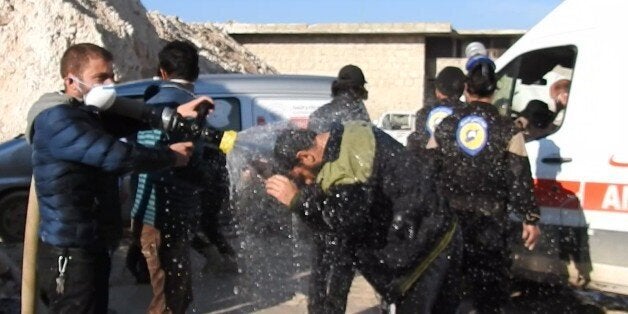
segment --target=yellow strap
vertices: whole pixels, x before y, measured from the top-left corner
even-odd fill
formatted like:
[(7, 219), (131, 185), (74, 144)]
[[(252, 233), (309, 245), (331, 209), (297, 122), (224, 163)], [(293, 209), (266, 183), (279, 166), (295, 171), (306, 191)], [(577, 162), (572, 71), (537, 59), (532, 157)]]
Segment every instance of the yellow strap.
[(443, 237), (435, 248), (408, 277), (405, 281), (402, 282), (400, 286), (402, 295), (405, 295), (406, 293), (420, 277), (422, 274), (428, 267), (444, 249), (448, 246), (452, 239), (455, 231), (457, 227), (457, 219), (455, 219), (450, 229)]
[(224, 131), (219, 147), (219, 148), (223, 153), (228, 154), (233, 148), (235, 144), (235, 142), (237, 138), (237, 132), (235, 131)]

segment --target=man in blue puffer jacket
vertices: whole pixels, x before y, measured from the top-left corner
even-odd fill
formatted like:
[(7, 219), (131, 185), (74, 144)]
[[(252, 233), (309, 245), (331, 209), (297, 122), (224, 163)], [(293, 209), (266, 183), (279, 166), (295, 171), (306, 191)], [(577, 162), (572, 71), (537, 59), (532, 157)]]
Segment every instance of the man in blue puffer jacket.
[[(191, 143), (178, 143), (162, 148), (148, 148), (120, 141), (125, 128), (94, 108), (84, 104), (83, 98), (95, 85), (113, 83), (113, 58), (110, 52), (96, 45), (83, 43), (70, 46), (61, 59), (61, 74), (66, 89), (62, 92), (46, 94), (30, 109), (28, 116), (27, 137), (33, 148), (32, 163), (41, 216), (40, 227), (41, 244), (38, 261), (41, 295), (51, 313), (106, 313), (108, 305), (108, 282), (111, 264), (110, 255), (110, 236), (121, 230), (109, 231), (107, 227), (120, 218), (117, 181), (117, 175), (133, 170), (147, 171), (186, 165), (193, 147)], [(198, 98), (195, 102), (207, 101)], [(190, 116), (181, 109), (180, 113)]]

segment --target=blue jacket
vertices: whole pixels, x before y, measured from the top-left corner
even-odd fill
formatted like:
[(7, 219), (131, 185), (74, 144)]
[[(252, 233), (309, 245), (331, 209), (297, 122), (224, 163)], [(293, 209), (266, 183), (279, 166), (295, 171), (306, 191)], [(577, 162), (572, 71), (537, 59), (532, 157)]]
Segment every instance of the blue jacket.
[[(72, 99), (59, 100), (59, 94), (46, 94), (37, 103), (48, 102), (47, 108), (34, 115), (30, 123), (33, 150), (32, 161), (41, 218), (40, 225), (40, 236), (43, 242), (60, 247), (93, 247), (107, 244), (108, 230), (104, 230), (108, 222), (119, 219), (120, 210), (115, 181), (118, 175), (135, 169), (142, 171), (155, 170), (174, 165), (175, 157), (174, 153), (168, 150), (151, 149), (123, 142), (111, 130), (117, 129), (106, 123), (94, 109)], [(55, 101), (59, 105), (51, 106)]]
[[(200, 145), (195, 145), (195, 152), (188, 166), (179, 168), (140, 174), (138, 178), (138, 183), (133, 208), (131, 212), (132, 218), (146, 224), (151, 225), (171, 235), (187, 233), (191, 220), (198, 211), (200, 204), (199, 186), (202, 176), (198, 169)], [(159, 92), (146, 101), (148, 105), (175, 107), (179, 105), (190, 101), (195, 98), (192, 84), (182, 84), (169, 81), (161, 84)], [(137, 143), (150, 147), (164, 147), (173, 142), (162, 131), (154, 130), (137, 132)], [(171, 203), (172, 209), (166, 208), (166, 203)], [(164, 228), (167, 224), (170, 228)]]

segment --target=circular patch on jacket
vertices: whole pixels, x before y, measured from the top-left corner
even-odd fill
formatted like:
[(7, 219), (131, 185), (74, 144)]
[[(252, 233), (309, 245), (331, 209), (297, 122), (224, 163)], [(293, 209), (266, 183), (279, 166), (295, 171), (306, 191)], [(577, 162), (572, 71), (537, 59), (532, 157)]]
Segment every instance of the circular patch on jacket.
[(439, 106), (434, 108), (429, 112), (426, 123), (426, 129), (428, 133), (432, 136), (436, 128), (445, 118), (449, 116), (453, 113), (453, 109), (449, 107), (443, 106)]
[(488, 134), (487, 122), (484, 118), (474, 115), (470, 115), (460, 120), (456, 133), (456, 138), (458, 146), (467, 154), (471, 156), (475, 156), (486, 146)]

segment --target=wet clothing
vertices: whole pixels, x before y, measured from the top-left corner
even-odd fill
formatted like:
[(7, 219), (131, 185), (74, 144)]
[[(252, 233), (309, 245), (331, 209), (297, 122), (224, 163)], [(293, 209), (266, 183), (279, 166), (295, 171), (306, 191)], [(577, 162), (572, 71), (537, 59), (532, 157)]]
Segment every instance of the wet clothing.
[(420, 156), (426, 154), (428, 141), (433, 134), (436, 127), (443, 119), (452, 114), (454, 109), (464, 106), (464, 103), (458, 100), (452, 101), (445, 100), (441, 102), (423, 107), (416, 112), (415, 131), (408, 136), (407, 143), (407, 148), (415, 154)]
[(346, 302), (355, 272), (354, 267), (355, 254), (352, 248), (348, 246), (337, 236), (330, 232), (313, 232), (313, 251), (311, 267), (311, 273), (308, 288), (308, 313), (344, 313), (346, 308)]
[[(228, 215), (230, 213), (223, 211), (228, 208), (229, 196), (229, 177), (226, 165), (226, 155), (218, 150), (208, 149), (203, 152), (205, 162), (199, 165), (204, 174), (205, 182), (204, 189), (200, 196), (202, 200), (200, 217), (198, 222), (197, 235), (193, 238), (192, 247), (199, 252), (204, 252), (211, 245), (215, 246), (220, 254), (227, 255), (235, 258), (235, 251), (226, 238), (221, 229), (221, 218), (230, 220), (234, 218)], [(199, 233), (203, 233), (209, 242), (204, 241)]]
[[(397, 285), (390, 282), (395, 279), (408, 276), (442, 243), (442, 247), (435, 255), (440, 254), (449, 244), (452, 237), (445, 239), (446, 235), (456, 231), (453, 216), (443, 207), (438, 206), (437, 200), (427, 187), (430, 182), (424, 179), (417, 164), (410, 161), (404, 146), (382, 131), (368, 123), (355, 121), (340, 125), (332, 125), (329, 139), (325, 148), (322, 167), (316, 179), (316, 184), (304, 187), (291, 203), (291, 208), (311, 228), (320, 233), (325, 232), (336, 237), (338, 249), (328, 252), (332, 271), (329, 275), (331, 279), (328, 283), (328, 297), (336, 289), (344, 294), (344, 287), (350, 286), (355, 265), (382, 295), (394, 295), (388, 291), (397, 289)], [(398, 232), (392, 230), (393, 217), (403, 216), (403, 224)], [(344, 310), (346, 294), (340, 305), (332, 309), (326, 308), (327, 313)], [(416, 283), (418, 278), (401, 281), (411, 287)], [(389, 274), (385, 278), (368, 276), (378, 272)], [(397, 233), (406, 234), (411, 231), (413, 235), (409, 237), (401, 236)]]
[[(353, 271), (345, 271), (346, 275), (337, 275), (347, 267), (338, 265), (333, 268), (329, 257), (344, 253), (338, 246), (338, 240), (336, 236), (325, 231), (314, 231), (314, 238), (319, 240), (313, 242), (315, 256), (313, 257), (312, 272), (309, 290), (309, 313), (324, 313), (324, 302), (337, 305), (336, 311), (343, 312), (348, 292), (345, 281), (344, 276), (353, 278)], [(329, 132), (333, 124), (340, 124), (350, 121), (361, 121), (370, 122), (370, 117), (362, 100), (358, 98), (354, 91), (344, 90), (334, 96), (331, 102), (320, 107), (309, 116), (307, 128), (317, 133)], [(334, 277), (342, 282), (330, 282)], [(336, 273), (336, 277), (331, 275), (332, 271)], [(350, 257), (345, 259), (352, 261)]]
[[(152, 149), (123, 142), (118, 139), (128, 133), (129, 129), (81, 102), (60, 93), (44, 94), (30, 112), (28, 126), (33, 152), (32, 156), (33, 170), (40, 209), (40, 237), (46, 250), (42, 250), (38, 256), (42, 271), (40, 284), (42, 298), (50, 303), (52, 312), (78, 312), (95, 313), (106, 312), (110, 252), (117, 244), (122, 233), (121, 212), (118, 190), (118, 175), (135, 169), (144, 170), (156, 170), (175, 165), (175, 153), (166, 149)], [(60, 256), (69, 261), (64, 272), (57, 261)]]
[(499, 115), (498, 110), (490, 104), (481, 102), (473, 102), (464, 107), (456, 109), (452, 115), (444, 119), (436, 129), (431, 147), (435, 148), (438, 179), (439, 194), (445, 197), (450, 207), (458, 214), (464, 237), (464, 265), (465, 275), (470, 285), (475, 298), (475, 304), (480, 312), (490, 312), (498, 310), (508, 299), (507, 279), (510, 262), (507, 244), (508, 209), (512, 210), (520, 215), (526, 223), (535, 224), (541, 216), (535, 201), (529, 163), (522, 133), (516, 130), (512, 121)]
[[(396, 298), (397, 301), (393, 303), (395, 307), (395, 313), (439, 313), (448, 314), (455, 313), (460, 303), (460, 294), (458, 290), (458, 284), (460, 280), (460, 271), (462, 255), (462, 236), (459, 228), (457, 228), (449, 245), (439, 254), (434, 259), (422, 272), (420, 278), (411, 286), (409, 286), (403, 298)], [(367, 276), (374, 279), (377, 275), (387, 275), (380, 270), (375, 269), (373, 274)], [(396, 299), (386, 298), (389, 302)], [(390, 307), (392, 304), (386, 304)]]
[(149, 313), (184, 313), (192, 300), (191, 271), (191, 262), (189, 252), (189, 239), (185, 238), (165, 237), (158, 229), (146, 224), (142, 230), (141, 241), (142, 252), (146, 259), (152, 287), (153, 295), (147, 311)]
[[(167, 310), (173, 313), (184, 313), (192, 299), (190, 259), (190, 241), (195, 228), (201, 205), (202, 174), (197, 170), (202, 158), (201, 153), (202, 145), (195, 145), (195, 150), (187, 166), (178, 168), (171, 168), (156, 172), (144, 173), (139, 174), (134, 205), (131, 213), (134, 220), (143, 223), (140, 241), (143, 254), (147, 262), (153, 290), (153, 297), (148, 309), (148, 313), (162, 313)], [(174, 108), (195, 98), (192, 84), (168, 82), (161, 85), (158, 93), (146, 101), (148, 105), (166, 106)], [(166, 147), (175, 141), (159, 130), (140, 131), (137, 136), (138, 143), (151, 147)]]
[[(156, 208), (163, 205), (165, 200), (158, 203), (156, 198), (157, 190), (165, 186), (169, 186), (179, 181), (175, 174), (186, 170), (180, 169), (167, 169), (167, 170), (154, 173), (143, 173), (139, 174), (134, 204), (132, 210), (132, 217), (145, 223), (153, 226), (162, 227), (161, 225), (156, 225), (156, 218), (158, 210), (161, 212), (165, 210)], [(164, 83), (156, 95), (147, 100), (147, 105), (165, 105), (174, 108), (183, 103), (193, 100), (195, 96), (186, 86), (180, 85), (173, 83)], [(168, 146), (171, 141), (167, 138), (166, 134), (160, 130), (147, 130), (138, 132), (137, 137), (137, 142), (145, 146), (151, 147)], [(158, 182), (167, 180), (169, 182), (161, 183)], [(192, 168), (189, 165), (182, 168)]]
[(331, 129), (331, 125), (335, 123), (343, 123), (349, 121), (362, 121), (371, 122), (370, 117), (362, 100), (357, 97), (353, 91), (341, 91), (333, 98), (331, 102), (324, 105), (317, 109), (309, 116), (307, 128), (317, 133), (322, 133), (327, 132)]
[(535, 201), (528, 157), (525, 148), (522, 134), (517, 131), (512, 121), (499, 115), (498, 110), (489, 103), (473, 102), (467, 106), (456, 110), (453, 115), (447, 118), (436, 128), (435, 137), (438, 146), (440, 169), (439, 176), (439, 192), (447, 198), (450, 205), (458, 210), (464, 210), (504, 219), (506, 213), (506, 205), (531, 224), (539, 220), (539, 209)]

